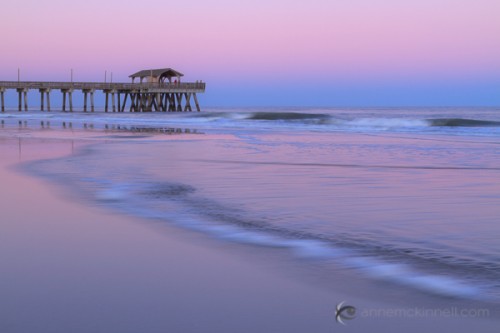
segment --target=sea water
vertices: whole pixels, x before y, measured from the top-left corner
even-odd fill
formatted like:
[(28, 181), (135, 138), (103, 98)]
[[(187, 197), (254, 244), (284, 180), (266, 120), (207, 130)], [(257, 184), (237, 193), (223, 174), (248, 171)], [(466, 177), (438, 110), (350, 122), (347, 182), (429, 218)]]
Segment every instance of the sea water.
[(62, 184), (86, 201), (127, 214), (191, 229), (224, 242), (252, 244), (261, 247), (282, 248), (294, 257), (352, 270), (367, 279), (381, 280), (430, 294), (500, 303), (500, 118), (500, 108), (480, 108), (304, 109), (292, 108), (231, 109), (209, 109), (199, 113), (70, 113), (50, 112), (8, 113), (0, 116), (3, 127), (40, 128), (49, 131), (89, 130), (97, 132), (98, 141), (75, 154), (61, 159), (34, 162), (25, 167), (31, 172)]

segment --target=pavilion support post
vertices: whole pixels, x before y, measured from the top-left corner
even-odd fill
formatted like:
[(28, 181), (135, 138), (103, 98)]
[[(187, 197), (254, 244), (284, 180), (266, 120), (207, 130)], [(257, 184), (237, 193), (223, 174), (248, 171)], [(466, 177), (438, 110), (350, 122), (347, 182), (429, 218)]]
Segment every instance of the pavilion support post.
[(194, 99), (197, 111), (199, 112), (201, 111), (200, 106), (198, 102), (197, 96), (196, 93), (193, 93), (193, 99)]

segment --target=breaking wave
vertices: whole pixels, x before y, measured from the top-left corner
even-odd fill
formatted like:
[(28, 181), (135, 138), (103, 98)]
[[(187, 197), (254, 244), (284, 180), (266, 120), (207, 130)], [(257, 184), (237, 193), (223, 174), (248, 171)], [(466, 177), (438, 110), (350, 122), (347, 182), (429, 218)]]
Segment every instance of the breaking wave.
[(91, 116), (77, 112), (72, 114), (48, 113), (37, 113), (23, 114), (11, 113), (0, 116), (0, 127), (23, 127), (40, 126), (44, 128), (100, 129), (139, 129), (143, 132), (156, 129), (166, 132), (172, 132), (179, 128), (194, 130), (217, 129), (228, 131), (235, 129), (268, 130), (276, 128), (281, 128), (317, 131), (335, 131), (356, 132), (360, 131), (393, 132), (421, 132), (437, 134), (443, 132), (447, 134), (453, 133), (459, 135), (498, 136), (500, 128), (500, 121), (496, 120), (497, 115), (493, 113), (483, 114), (474, 119), (445, 117), (429, 117), (432, 113), (421, 114), (421, 118), (410, 117), (402, 111), (392, 114), (388, 112), (369, 113), (328, 110), (314, 110), (310, 112), (264, 111), (244, 111), (240, 110), (220, 112), (221, 111), (193, 113), (115, 114), (98, 113)]
[(500, 127), (500, 121), (453, 118), (419, 119), (395, 118), (368, 117), (349, 119), (336, 118), (333, 114), (313, 113), (283, 112), (254, 112), (245, 117), (245, 119), (252, 120), (283, 121), (302, 121), (318, 120), (318, 123), (350, 126), (386, 128), (411, 127), (424, 127), (428, 126), (437, 127)]
[(287, 121), (294, 120), (301, 120), (320, 119), (324, 120), (327, 119), (331, 119), (331, 116), (327, 114), (300, 113), (294, 112), (256, 112), (250, 114), (246, 119), (259, 120), (289, 120)]
[(476, 120), (472, 119), (452, 118), (442, 118), (438, 119), (428, 119), (430, 126), (443, 127), (500, 127), (500, 122), (498, 121)]

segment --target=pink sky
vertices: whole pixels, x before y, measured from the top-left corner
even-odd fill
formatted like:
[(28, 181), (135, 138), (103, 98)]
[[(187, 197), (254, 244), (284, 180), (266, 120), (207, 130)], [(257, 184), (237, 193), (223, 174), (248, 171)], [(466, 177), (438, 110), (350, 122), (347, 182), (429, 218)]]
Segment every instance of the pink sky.
[[(286, 99), (286, 91), (293, 93), (296, 86), (304, 82), (330, 84), (332, 90), (349, 86), (362, 91), (368, 89), (403, 89), (405, 85), (446, 84), (456, 86), (459, 82), (467, 92), (476, 89), (477, 100), (471, 98), (470, 104), (500, 104), (500, 84), (500, 19), (500, 0), (312, 0), (308, 1), (282, 0), (195, 0), (173, 1), (89, 0), (82, 2), (55, 0), (38, 1), (32, 0), (19, 1), (7, 0), (0, 13), (0, 27), (4, 32), (1, 44), (0, 80), (16, 80), (19, 66), (24, 80), (67, 80), (73, 67), (75, 80), (104, 80), (104, 70), (113, 71), (116, 82), (128, 80), (127, 76), (138, 69), (172, 67), (186, 74), (186, 80), (202, 79), (215, 87), (208, 99), (216, 105), (226, 86), (243, 99), (248, 90), (252, 96), (259, 96), (260, 82), (281, 83), (284, 88), (276, 94)], [(322, 94), (328, 94), (328, 87), (323, 86)], [(335, 105), (335, 98), (326, 102)], [(491, 93), (484, 95), (485, 89)]]

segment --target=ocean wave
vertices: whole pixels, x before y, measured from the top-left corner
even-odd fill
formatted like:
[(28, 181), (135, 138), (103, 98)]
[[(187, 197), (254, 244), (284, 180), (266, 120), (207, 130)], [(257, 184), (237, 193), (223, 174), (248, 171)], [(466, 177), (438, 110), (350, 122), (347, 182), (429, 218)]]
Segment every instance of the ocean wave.
[(487, 262), (464, 260), (458, 257), (431, 252), (426, 249), (404, 248), (346, 234), (331, 236), (274, 225), (264, 218), (253, 217), (246, 212), (227, 207), (217, 201), (199, 196), (193, 186), (176, 182), (150, 183), (105, 184), (100, 181), (94, 198), (103, 204), (143, 218), (150, 218), (174, 224), (179, 227), (203, 233), (221, 240), (264, 247), (288, 249), (292, 255), (303, 260), (311, 260), (326, 263), (332, 263), (357, 270), (372, 278), (393, 282), (433, 294), (449, 297), (488, 300), (500, 298), (500, 292), (494, 288), (494, 282), (500, 278), (500, 266)]
[(441, 118), (437, 119), (428, 119), (427, 121), (430, 126), (439, 127), (500, 127), (500, 121), (477, 120), (473, 119), (451, 118)]
[(5, 114), (0, 115), (2, 127), (52, 127), (80, 129), (128, 129), (139, 129), (143, 132), (157, 128), (167, 129), (171, 132), (170, 128), (188, 128), (193, 131), (202, 130), (232, 132), (236, 129), (245, 129), (257, 131), (268, 131), (274, 129), (295, 129), (311, 131), (354, 132), (365, 131), (369, 132), (422, 133), (487, 136), (499, 136), (500, 123), (495, 115), (478, 115), (477, 119), (457, 118), (448, 117), (432, 118), (422, 114), (417, 117), (409, 117), (402, 112), (395, 114), (378, 113), (342, 112), (315, 110), (302, 112), (288, 111), (248, 111), (237, 109), (233, 111), (212, 111), (196, 113), (182, 113), (126, 114), (110, 113), (83, 114), (78, 112), (70, 114), (54, 113)]
[(282, 120), (286, 121), (307, 120), (323, 120), (332, 118), (329, 114), (314, 113), (310, 113), (288, 112), (257, 112), (251, 113), (245, 119), (258, 120)]
[(427, 127), (428, 123), (424, 120), (415, 119), (393, 118), (358, 118), (352, 120), (344, 121), (343, 124), (350, 127), (363, 128), (391, 129), (400, 128), (418, 128)]

